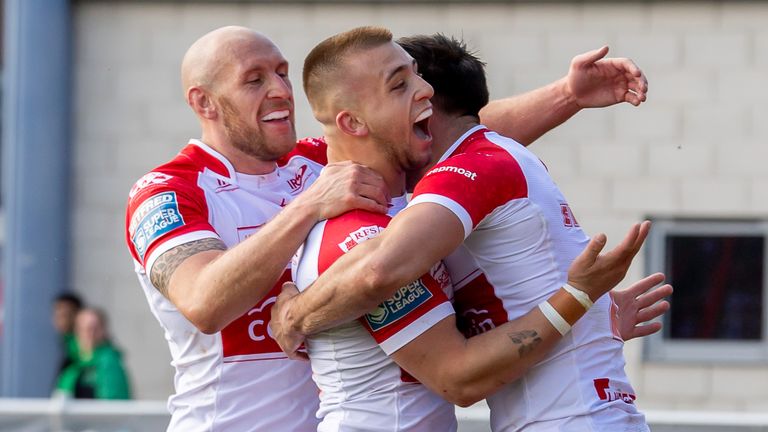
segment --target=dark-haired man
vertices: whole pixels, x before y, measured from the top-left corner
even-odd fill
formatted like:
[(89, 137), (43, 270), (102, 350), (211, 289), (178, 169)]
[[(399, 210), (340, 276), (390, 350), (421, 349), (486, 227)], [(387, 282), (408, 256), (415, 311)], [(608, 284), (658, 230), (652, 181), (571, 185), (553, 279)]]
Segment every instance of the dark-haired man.
[(78, 349), (76, 340), (74, 334), (75, 317), (83, 306), (82, 301), (79, 296), (73, 293), (67, 292), (58, 295), (54, 301), (52, 311), (52, 323), (61, 340), (62, 358), (59, 364), (58, 374), (77, 358), (78, 354)]
[[(347, 324), (316, 335), (307, 341), (322, 394), (321, 410), (332, 417), (327, 430), (356, 429), (386, 419), (387, 409), (366, 407), (368, 394), (397, 395), (390, 400), (391, 418), (398, 419), (397, 407), (407, 419), (419, 418), (412, 412), (431, 406), (418, 397), (409, 400), (391, 372), (389, 382), (379, 379), (364, 393), (365, 376), (382, 376), (385, 360), (372, 354), (371, 344), (364, 344), (364, 327), (395, 361), (438, 394), (454, 402), (469, 404), (502, 388), (490, 400), (493, 430), (647, 430), (643, 417), (633, 405), (634, 393), (623, 371), (622, 346), (612, 320), (611, 301), (602, 295), (621, 280), (648, 232), (649, 224), (635, 225), (619, 248), (598, 257), (606, 239), (598, 235), (590, 244), (573, 217), (567, 203), (539, 160), (517, 143), (478, 125), (478, 110), (487, 103), (482, 64), (452, 39), (424, 37), (425, 44), (435, 41), (425, 62), (424, 76), (447, 83), (449, 91), (436, 94), (432, 115), (431, 88), (418, 76), (414, 59), (388, 38), (387, 30), (361, 27), (329, 38), (312, 51), (305, 62), (304, 85), (316, 118), (323, 124), (329, 145), (329, 158), (364, 162), (383, 174), (393, 197), (405, 192), (404, 170), (417, 169), (431, 158), (433, 167), (417, 185), (410, 205), (390, 222), (362, 214), (346, 214), (316, 225), (299, 256), (295, 279), (305, 293), (297, 297), (286, 290), (272, 320), (282, 341), (291, 344), (291, 327), (310, 335), (372, 310), (361, 324)], [(462, 245), (469, 255), (459, 273), (448, 263), (449, 274), (464, 294), (460, 312), (471, 318), (465, 330), (480, 336), (466, 340), (457, 333), (455, 319), (433, 302), (440, 294), (424, 281), (440, 273), (432, 265)], [(515, 383), (524, 370), (540, 361), (562, 335), (562, 339), (541, 364)], [(464, 82), (480, 82), (483, 92), (468, 92), (460, 87)], [(434, 131), (435, 155), (430, 154), (428, 130)], [(402, 430), (418, 430), (418, 425), (403, 423)], [(418, 37), (401, 43), (420, 45)], [(426, 411), (438, 416), (438, 407)]]

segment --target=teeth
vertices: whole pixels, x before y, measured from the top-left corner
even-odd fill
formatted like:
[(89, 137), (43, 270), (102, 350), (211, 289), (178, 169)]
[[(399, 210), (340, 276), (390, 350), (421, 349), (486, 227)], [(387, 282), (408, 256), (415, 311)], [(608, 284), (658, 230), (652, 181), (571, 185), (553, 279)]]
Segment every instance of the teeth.
[(282, 110), (280, 111), (275, 111), (270, 113), (263, 117), (262, 118), (261, 120), (264, 121), (274, 120), (287, 118), (290, 115), (289, 110)]
[(415, 123), (419, 122), (429, 117), (433, 114), (433, 112), (432, 108), (428, 108), (428, 109), (422, 112), (417, 118), (414, 122)]

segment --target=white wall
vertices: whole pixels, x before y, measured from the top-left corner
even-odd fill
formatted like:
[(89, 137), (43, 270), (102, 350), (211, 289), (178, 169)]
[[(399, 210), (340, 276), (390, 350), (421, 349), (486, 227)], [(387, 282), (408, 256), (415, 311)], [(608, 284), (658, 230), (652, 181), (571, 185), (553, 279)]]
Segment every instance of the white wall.
[[(192, 113), (183, 102), (178, 75), (180, 60), (187, 47), (202, 34), (219, 26), (235, 24), (253, 27), (270, 36), (289, 58), (296, 95), (298, 131), (301, 136), (318, 133), (300, 88), (300, 70), (304, 55), (322, 38), (358, 25), (375, 24), (391, 27), (396, 36), (437, 32), (461, 35), (487, 60), (492, 97), (500, 97), (528, 90), (564, 75), (573, 55), (609, 43), (612, 55), (632, 57), (645, 70), (650, 82), (650, 101), (638, 109), (630, 106), (584, 112), (531, 147), (548, 165), (588, 232), (604, 231), (615, 244), (629, 224), (647, 215), (722, 216), (765, 216), (768, 208), (768, 109), (764, 103), (768, 98), (768, 3), (697, 2), (517, 4), (465, 5), (317, 5), (90, 2), (75, 2), (75, 129), (73, 223), (73, 283), (91, 302), (109, 309), (116, 341), (124, 347), (138, 398), (164, 398), (173, 389), (167, 346), (136, 281), (123, 237), (124, 209), (128, 189), (139, 176), (169, 158), (199, 131)], [(765, 410), (768, 406), (768, 367), (740, 369), (711, 365), (642, 364), (640, 341), (627, 344), (628, 367), (644, 408), (703, 408)], [(631, 280), (641, 276), (643, 265), (640, 257), (630, 272)]]

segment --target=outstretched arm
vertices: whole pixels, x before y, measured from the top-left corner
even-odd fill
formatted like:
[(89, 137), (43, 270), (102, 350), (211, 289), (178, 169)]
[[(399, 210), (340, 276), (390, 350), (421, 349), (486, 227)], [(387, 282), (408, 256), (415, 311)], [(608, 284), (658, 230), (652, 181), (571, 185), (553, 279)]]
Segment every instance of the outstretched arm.
[(643, 73), (632, 60), (625, 58), (604, 58), (608, 51), (608, 46), (582, 54), (573, 58), (566, 76), (548, 85), (521, 95), (492, 101), (480, 111), (480, 118), (482, 123), (504, 135), (512, 138), (524, 145), (528, 145), (552, 129), (563, 123), (584, 108), (605, 107), (624, 102), (637, 106), (645, 101), (648, 88), (647, 80)]

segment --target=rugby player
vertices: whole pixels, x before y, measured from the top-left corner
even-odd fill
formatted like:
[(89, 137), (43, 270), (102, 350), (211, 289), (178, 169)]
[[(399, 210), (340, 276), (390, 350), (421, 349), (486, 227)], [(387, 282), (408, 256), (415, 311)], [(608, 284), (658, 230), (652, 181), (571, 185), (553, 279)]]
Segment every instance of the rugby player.
[[(358, 322), (352, 322), (309, 337), (307, 344), (316, 382), (320, 388), (319, 431), (380, 430), (456, 430), (453, 406), (441, 398), (465, 406), (489, 395), (533, 366), (562, 336), (538, 307), (516, 321), (500, 324), (497, 328), (468, 340), (458, 331), (447, 296), (452, 294), (450, 280), (441, 262), (417, 280), (400, 288), (396, 294)], [(389, 215), (394, 215), (405, 206), (405, 172), (423, 167), (430, 160), (430, 141), (424, 123), (432, 115), (432, 87), (413, 73), (413, 59), (391, 39), (391, 32), (381, 28), (363, 27), (331, 37), (314, 48), (306, 59), (303, 72), (305, 89), (316, 118), (323, 124), (330, 162), (354, 161), (372, 168), (383, 176), (393, 197)], [(388, 216), (355, 210), (321, 222), (314, 227), (293, 263), (294, 281), (303, 289), (342, 255), (381, 232), (388, 223)], [(609, 270), (616, 276), (608, 279), (604, 273), (587, 281), (592, 298), (602, 296), (621, 278), (646, 234), (635, 229), (624, 243), (630, 253)], [(571, 326), (587, 309), (565, 290), (554, 294), (547, 302), (562, 309)], [(416, 371), (425, 363), (430, 367), (420, 371), (419, 377), (441, 395), (429, 391), (396, 366)], [(592, 246), (579, 264), (594, 263), (600, 248)], [(570, 271), (577, 273), (582, 269), (576, 264)]]
[[(273, 322), (289, 353), (298, 339), (289, 333), (311, 334), (367, 312), (388, 296), (397, 294), (364, 318), (367, 329), (394, 360), (439, 395), (467, 405), (504, 387), (489, 399), (493, 430), (648, 430), (643, 417), (634, 406), (635, 394), (624, 372), (621, 337), (613, 319), (612, 302), (604, 293), (621, 280), (647, 234), (649, 223), (635, 225), (619, 248), (598, 256), (606, 241), (602, 234), (589, 242), (543, 164), (521, 145), (480, 125), (478, 112), (487, 102), (483, 65), (458, 42), (439, 36), (401, 40), (417, 60), (391, 41), (391, 33), (381, 28), (359, 28), (327, 40), (314, 49), (305, 62), (304, 84), (316, 117), (324, 126), (331, 155), (369, 164), (383, 174), (393, 196), (404, 191), (404, 169), (417, 169), (431, 158), (431, 168), (416, 186), (412, 202), (384, 229), (372, 219), (344, 215), (316, 226), (300, 255), (314, 249), (307, 265), (312, 276), (303, 278), (300, 258), (297, 281), (305, 291), (297, 296), (285, 290), (280, 307), (273, 308)], [(415, 320), (399, 344), (389, 343), (389, 333), (380, 341), (376, 334), (406, 319), (398, 299), (418, 286), (434, 263), (462, 245), (473, 260), (460, 273), (447, 266), (454, 282), (470, 278), (458, 311), (473, 318), (466, 331), (482, 335), (466, 340), (458, 334), (453, 316), (431, 314), (438, 306), (422, 312), (433, 321)], [(337, 389), (327, 409), (337, 428), (385, 424), (373, 421), (374, 413), (383, 417), (387, 409), (353, 405), (349, 399), (364, 389), (363, 374), (350, 373), (361, 367), (359, 362), (338, 362), (326, 370), (334, 379), (322, 386), (328, 376), (315, 371), (322, 390)], [(313, 336), (309, 341), (310, 358), (319, 339), (321, 364), (361, 352), (364, 333), (348, 334), (349, 325)], [(515, 352), (503, 336), (512, 330), (530, 335), (534, 340), (516, 360), (502, 355)], [(572, 314), (552, 308), (565, 288), (565, 296), (587, 316), (576, 324)], [(423, 405), (401, 397), (391, 399), (411, 419), (407, 408), (424, 409)], [(418, 75), (417, 59), (427, 79), (440, 85), (430, 105), (431, 89)], [(539, 317), (539, 326), (514, 327), (515, 319)], [(431, 156), (426, 122), (430, 118), (436, 153)], [(480, 93), (463, 89), (463, 83), (479, 83)], [(616, 271), (595, 275), (607, 262), (616, 267)], [(577, 271), (585, 262), (595, 265), (581, 274)], [(488, 344), (473, 353), (473, 342)], [(358, 377), (349, 388), (345, 382), (349, 376)], [(426, 306), (434, 298), (421, 292)], [(521, 378), (523, 370), (543, 360)], [(398, 410), (392, 409), (390, 419), (398, 419)], [(333, 143), (347, 140), (339, 149)], [(347, 415), (356, 410), (364, 415)]]

